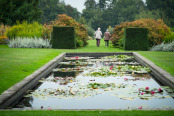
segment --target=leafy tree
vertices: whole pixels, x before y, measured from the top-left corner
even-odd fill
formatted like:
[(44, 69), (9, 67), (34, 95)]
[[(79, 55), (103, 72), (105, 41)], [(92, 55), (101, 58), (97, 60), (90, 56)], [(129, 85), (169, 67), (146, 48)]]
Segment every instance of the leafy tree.
[(106, 8), (106, 0), (99, 0), (99, 1), (98, 5), (101, 10), (105, 10)]
[(134, 20), (136, 15), (138, 14), (140, 9), (143, 9), (144, 5), (143, 1), (141, 0), (123, 0), (125, 1), (121, 0), (117, 0), (114, 5), (113, 10), (113, 14), (116, 20), (117, 20), (117, 24), (121, 24), (119, 23), (127, 21), (132, 21)]
[(79, 19), (79, 23), (82, 24), (87, 24), (86, 19), (84, 17), (80, 17)]
[(43, 12), (41, 17), (42, 19), (42, 23), (47, 23), (54, 20), (54, 18), (55, 20), (58, 14), (67, 14), (67, 15), (72, 17), (77, 20), (79, 17), (79, 13), (76, 8), (71, 7), (73, 6), (67, 5), (63, 2), (62, 2), (59, 0), (40, 0), (39, 4), (39, 8), (42, 9), (42, 13)]
[(64, 5), (63, 7), (61, 3), (59, 3), (59, 0), (40, 0), (39, 3), (39, 7), (42, 11), (42, 16), (41, 14), (42, 22), (43, 23), (48, 22), (54, 20), (57, 16), (58, 12), (60, 14), (63, 14), (65, 11)]
[(66, 14), (71, 17), (77, 20), (79, 19), (80, 15), (80, 14), (77, 9), (72, 7), (73, 6), (67, 5), (65, 5), (65, 14)]
[(38, 4), (38, 1), (40, 0), (1, 0), (0, 3), (0, 23), (2, 23), (6, 25), (12, 25), (16, 23), (16, 20), (20, 21), (20, 22), (24, 20), (29, 21), (27, 22), (39, 21), (41, 12), (41, 10), (37, 8)]
[(160, 18), (161, 18), (160, 15), (160, 11), (158, 10), (151, 10), (153, 11), (147, 10), (142, 10), (139, 12), (140, 13), (136, 15), (135, 18), (135, 19), (148, 18), (155, 19), (156, 20)]
[(95, 9), (96, 8), (96, 4), (95, 0), (86, 0), (84, 4), (84, 5), (88, 11), (90, 9)]
[(153, 10), (159, 10), (160, 12), (160, 16), (164, 21), (166, 23), (170, 26), (174, 27), (174, 19), (173, 21), (174, 17), (174, 0), (146, 0), (147, 7), (150, 11)]
[(82, 12), (82, 17), (84, 17), (88, 23), (89, 21), (89, 20), (93, 19), (93, 18), (95, 14), (94, 10), (95, 12), (95, 9), (88, 9), (90, 10), (84, 9)]

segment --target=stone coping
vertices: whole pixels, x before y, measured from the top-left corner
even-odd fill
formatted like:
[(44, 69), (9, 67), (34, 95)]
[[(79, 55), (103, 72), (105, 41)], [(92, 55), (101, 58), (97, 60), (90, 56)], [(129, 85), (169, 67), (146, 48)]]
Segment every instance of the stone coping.
[(23, 97), (23, 96), (28, 89), (31, 89), (37, 85), (39, 80), (42, 78), (47, 76), (52, 70), (54, 68), (57, 66), (58, 62), (61, 62), (65, 56), (69, 57), (74, 56), (84, 56), (95, 57), (99, 57), (113, 55), (121, 54), (124, 55), (133, 55), (138, 62), (142, 65), (145, 66), (149, 66), (152, 72), (151, 74), (155, 76), (157, 80), (161, 82), (162, 84), (167, 85), (173, 88), (174, 88), (174, 77), (167, 72), (162, 69), (154, 64), (154, 63), (145, 58), (136, 52), (90, 52), (74, 52), (72, 53), (63, 53), (59, 55), (37, 70), (30, 75), (4, 92), (0, 95), (0, 109), (4, 109), (8, 107), (9, 105), (14, 104), (18, 100)]

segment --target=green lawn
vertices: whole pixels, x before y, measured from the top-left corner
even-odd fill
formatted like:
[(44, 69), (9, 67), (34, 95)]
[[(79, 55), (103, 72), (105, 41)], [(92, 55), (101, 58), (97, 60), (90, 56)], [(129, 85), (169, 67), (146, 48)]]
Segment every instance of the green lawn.
[[(70, 49), (39, 49), (19, 48), (8, 48), (8, 46), (4, 45), (0, 45), (0, 80), (1, 84), (0, 89), (0, 94), (7, 89), (12, 86), (16, 83), (20, 81), (46, 63), (58, 55), (63, 52), (128, 52), (130, 51), (125, 51), (117, 48), (111, 47), (106, 47), (105, 48), (103, 39), (101, 42), (101, 46), (96, 48), (96, 44), (95, 40), (90, 40), (88, 46), (82, 48), (74, 49), (76, 50)], [(138, 51), (138, 53), (139, 53), (159, 66), (174, 76), (174, 52), (160, 52), (142, 51)], [(137, 111), (132, 112), (129, 114), (130, 112), (131, 111), (125, 111), (121, 112), (121, 111), (117, 112), (113, 111), (105, 111), (107, 112), (102, 112), (101, 114), (98, 112), (74, 112), (73, 114), (76, 115), (98, 115), (105, 115), (108, 113), (111, 115), (132, 115), (132, 114), (137, 115), (143, 115), (147, 114), (162, 115), (162, 112), (169, 116), (174, 112), (167, 112), (160, 111), (156, 112), (152, 111), (153, 112), (149, 111), (145, 113)], [(70, 112), (66, 112), (56, 111), (58, 112), (53, 111), (49, 112), (50, 111), (44, 112), (37, 111), (17, 112), (8, 112), (0, 111), (0, 116), (10, 116), (14, 115), (16, 116), (18, 115), (23, 116), (24, 114), (28, 116), (35, 116), (36, 114), (48, 116), (50, 112), (53, 116), (57, 114), (68, 115), (72, 114)]]
[(0, 116), (173, 116), (174, 112), (174, 111), (0, 111)]

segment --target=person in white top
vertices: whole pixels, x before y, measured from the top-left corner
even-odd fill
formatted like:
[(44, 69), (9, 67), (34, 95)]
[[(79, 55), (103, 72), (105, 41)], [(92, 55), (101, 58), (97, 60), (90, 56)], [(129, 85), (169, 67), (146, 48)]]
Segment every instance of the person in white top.
[(98, 29), (94, 34), (96, 39), (97, 47), (99, 47), (102, 34), (101, 30), (100, 32), (101, 29), (99, 27)]

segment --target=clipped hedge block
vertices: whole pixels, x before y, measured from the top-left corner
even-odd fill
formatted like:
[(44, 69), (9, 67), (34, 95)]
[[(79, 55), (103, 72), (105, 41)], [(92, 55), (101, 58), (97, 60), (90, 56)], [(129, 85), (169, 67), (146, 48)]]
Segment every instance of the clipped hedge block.
[(52, 48), (63, 49), (76, 49), (76, 45), (75, 34), (75, 28), (73, 27), (53, 27), (53, 31), (52, 44)]
[(124, 49), (127, 50), (144, 50), (142, 51), (148, 50), (148, 29), (146, 28), (126, 28), (124, 32)]

